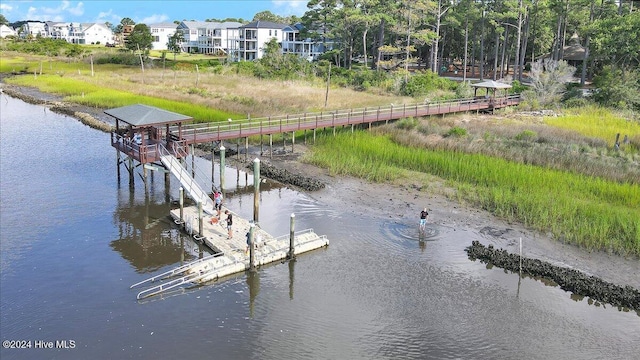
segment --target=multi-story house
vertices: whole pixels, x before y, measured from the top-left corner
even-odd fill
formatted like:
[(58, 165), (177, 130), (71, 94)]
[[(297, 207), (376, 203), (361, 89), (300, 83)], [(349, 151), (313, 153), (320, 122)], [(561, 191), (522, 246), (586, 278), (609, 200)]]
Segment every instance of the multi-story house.
[(116, 38), (118, 44), (124, 44), (128, 36), (132, 33), (135, 26), (136, 25), (124, 25), (123, 24), (121, 33), (119, 34), (118, 35), (117, 40)]
[(275, 38), (280, 45), (284, 39), (284, 34), (283, 30), (289, 25), (263, 21), (255, 21), (238, 28), (237, 38), (231, 39), (230, 43), (229, 56), (232, 61), (252, 61), (262, 58), (264, 54), (264, 44)]
[(175, 34), (177, 30), (177, 24), (173, 23), (157, 23), (149, 25), (150, 30), (153, 38), (152, 45), (152, 49), (157, 50), (167, 50), (168, 46), (169, 38)]
[(303, 37), (301, 33), (304, 29), (303, 25), (297, 22), (296, 24), (288, 26), (283, 29), (284, 34), (284, 38), (282, 42), (282, 52), (286, 54), (289, 53), (296, 54), (309, 61), (317, 60), (319, 56), (325, 52), (333, 49), (333, 41), (324, 39), (314, 39), (310, 37)]
[(19, 31), (19, 35), (23, 38), (26, 38), (30, 36), (35, 38), (39, 36), (42, 37), (48, 37), (45, 28), (45, 22), (35, 22), (29, 21), (24, 24)]
[(228, 51), (229, 38), (237, 37), (237, 28), (243, 25), (237, 22), (221, 22), (183, 21), (178, 27), (178, 31), (182, 31), (184, 40), (182, 44), (182, 50), (189, 53), (214, 54), (226, 54)]
[(70, 43), (77, 44), (105, 44), (113, 41), (113, 32), (105, 24), (95, 23), (76, 23), (54, 22), (46, 22), (45, 25), (47, 36), (54, 39), (62, 39)]
[(17, 35), (16, 31), (12, 28), (4, 24), (0, 25), (0, 38), (5, 38), (8, 36), (15, 36)]
[(78, 31), (78, 35), (77, 39), (79, 44), (100, 44), (113, 43), (114, 35), (111, 29), (106, 25), (102, 23), (86, 23), (81, 25), (82, 29)]
[(45, 24), (45, 28), (46, 32), (50, 38), (55, 39), (60, 39), (67, 40), (69, 36), (69, 31), (70, 23), (61, 22), (57, 22), (47, 21)]

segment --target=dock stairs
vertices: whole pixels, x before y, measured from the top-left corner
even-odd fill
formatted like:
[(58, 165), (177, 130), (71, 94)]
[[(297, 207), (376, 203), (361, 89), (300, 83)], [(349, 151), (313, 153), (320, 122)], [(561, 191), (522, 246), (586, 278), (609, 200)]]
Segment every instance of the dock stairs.
[(202, 203), (203, 211), (208, 214), (211, 215), (215, 214), (213, 201), (210, 197), (207, 192), (203, 190), (194, 177), (190, 175), (186, 168), (182, 165), (178, 159), (173, 155), (162, 145), (160, 149), (161, 154), (160, 158), (162, 163), (170, 172), (173, 175), (177, 178), (188, 195), (197, 203)]

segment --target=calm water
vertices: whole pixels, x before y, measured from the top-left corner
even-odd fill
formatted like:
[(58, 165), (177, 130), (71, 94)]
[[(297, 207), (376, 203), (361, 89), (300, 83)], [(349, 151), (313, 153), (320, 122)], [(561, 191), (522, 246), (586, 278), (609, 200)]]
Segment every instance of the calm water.
[[(167, 195), (163, 176), (154, 176), (146, 190), (139, 176), (131, 190), (125, 171), (121, 183), (116, 180), (115, 150), (109, 146), (109, 135), (84, 126), (76, 120), (2, 95), (0, 108), (1, 202), (1, 340), (31, 340), (32, 349), (1, 349), (1, 359), (113, 359), (204, 358), (231, 359), (634, 359), (640, 352), (640, 316), (610, 307), (589, 305), (586, 299), (575, 299), (557, 287), (495, 269), (468, 260), (463, 249), (482, 235), (468, 230), (431, 226), (426, 243), (415, 241), (415, 225), (381, 220), (326, 206), (310, 196), (271, 184), (262, 192), (261, 225), (274, 236), (288, 233), (289, 214), (296, 213), (296, 229), (312, 228), (331, 239), (330, 247), (301, 256), (296, 261), (263, 267), (256, 274), (242, 274), (220, 282), (138, 302), (130, 285), (208, 253), (172, 227), (167, 214), (177, 195), (177, 181), (173, 178)], [(228, 206), (249, 219), (253, 205), (250, 175), (228, 168)], [(34, 349), (35, 341), (63, 341), (76, 346), (71, 349)], [(210, 165), (200, 159), (197, 165), (210, 170)]]

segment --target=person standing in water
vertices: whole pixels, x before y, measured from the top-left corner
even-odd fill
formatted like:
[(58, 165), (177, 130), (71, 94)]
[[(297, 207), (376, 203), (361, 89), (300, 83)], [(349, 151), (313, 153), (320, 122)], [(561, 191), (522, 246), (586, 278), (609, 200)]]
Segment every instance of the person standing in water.
[(426, 224), (428, 216), (427, 208), (425, 207), (420, 213), (420, 231), (423, 233), (426, 227)]

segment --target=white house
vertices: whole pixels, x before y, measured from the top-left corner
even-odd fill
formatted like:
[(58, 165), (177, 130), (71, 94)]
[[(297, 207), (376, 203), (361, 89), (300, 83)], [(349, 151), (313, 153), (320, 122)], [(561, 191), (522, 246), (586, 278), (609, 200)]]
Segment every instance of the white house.
[(79, 44), (101, 44), (112, 43), (114, 42), (112, 30), (104, 24), (98, 23), (80, 23), (58, 22), (46, 22), (45, 25), (47, 36), (54, 39), (62, 39), (70, 43)]
[(86, 44), (99, 44), (114, 43), (114, 35), (112, 31), (109, 27), (102, 23), (89, 23), (87, 24), (83, 24), (82, 37), (83, 35), (84, 42), (79, 42)]
[(282, 52), (286, 54), (288, 53), (292, 53), (300, 56), (308, 61), (317, 60), (320, 55), (333, 48), (333, 41), (331, 40), (314, 39), (309, 37), (303, 38), (300, 33), (304, 28), (303, 24), (297, 23), (283, 29), (284, 34), (284, 38), (282, 42)]
[(65, 22), (57, 22), (47, 21), (45, 24), (45, 29), (48, 36), (53, 39), (62, 39), (67, 40), (69, 37), (69, 30), (71, 23)]
[(263, 21), (256, 21), (240, 27), (239, 26), (237, 37), (230, 42), (232, 46), (229, 51), (230, 59), (234, 61), (250, 61), (262, 58), (264, 54), (264, 44), (275, 38), (280, 45), (284, 39), (284, 30), (289, 25)]
[(43, 37), (48, 37), (45, 28), (45, 22), (28, 22), (23, 25), (19, 34), (21, 37), (25, 38), (29, 36), (36, 37), (38, 36)]
[(152, 45), (152, 49), (157, 50), (166, 50), (168, 49), (167, 45), (170, 37), (176, 33), (178, 25), (174, 23), (157, 23), (149, 25), (149, 26), (153, 40)]
[(184, 40), (181, 47), (184, 52), (196, 52), (204, 54), (227, 54), (229, 46), (229, 39), (237, 37), (238, 29), (243, 24), (236, 22), (221, 22), (182, 21), (179, 25), (177, 30), (183, 33)]
[(17, 34), (15, 30), (10, 27), (6, 25), (2, 24), (1, 26), (0, 24), (0, 38), (5, 38), (8, 36), (16, 36)]

